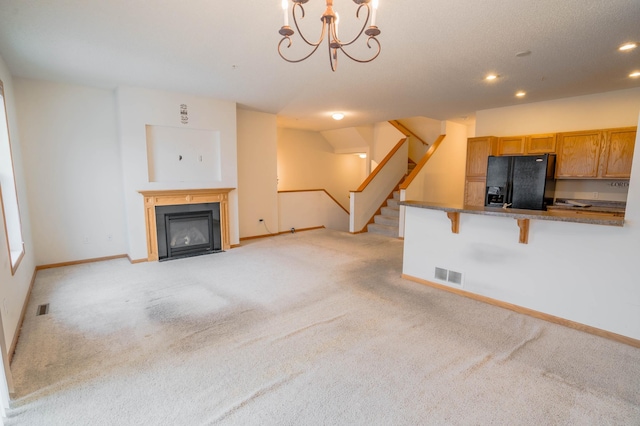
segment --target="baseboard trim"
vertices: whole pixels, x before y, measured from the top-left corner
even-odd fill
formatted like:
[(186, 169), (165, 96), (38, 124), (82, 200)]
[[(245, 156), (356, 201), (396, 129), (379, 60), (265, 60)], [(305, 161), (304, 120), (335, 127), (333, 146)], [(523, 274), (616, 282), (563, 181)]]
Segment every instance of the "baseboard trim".
[(601, 329), (559, 317), (534, 310), (506, 302), (459, 289), (454, 288), (415, 277), (406, 274), (402, 274), (402, 278), (424, 285), (441, 290), (503, 308), (519, 313), (581, 331), (626, 344), (635, 347), (640, 348), (640, 340)]
[(132, 259), (127, 253), (126, 257), (129, 261), (131, 264), (135, 264), (148, 262), (148, 259), (146, 258), (136, 259)]
[[(265, 238), (281, 235), (292, 233), (291, 231), (282, 231), (282, 232), (270, 234), (265, 234), (254, 236), (247, 237), (243, 237), (238, 240), (242, 241), (240, 242), (249, 240)], [(326, 228), (324, 226), (317, 226), (319, 227), (314, 227), (298, 229), (294, 228), (295, 232), (293, 233), (309, 231), (313, 230), (322, 229)], [(239, 248), (240, 245), (235, 246)]]
[(34, 285), (37, 273), (37, 268), (34, 268), (31, 281), (22, 307), (20, 318), (17, 325), (11, 345), (9, 349), (8, 358), (10, 364), (11, 364), (16, 348), (22, 327), (26, 313), (27, 307), (30, 300), (31, 295)]
[(137, 262), (131, 260), (126, 254), (117, 255), (104, 257), (87, 259), (74, 261), (64, 262), (52, 264), (40, 265), (36, 266), (36, 271), (61, 267), (68, 266), (90, 263), (98, 262), (117, 259), (125, 258), (129, 258), (132, 263)]

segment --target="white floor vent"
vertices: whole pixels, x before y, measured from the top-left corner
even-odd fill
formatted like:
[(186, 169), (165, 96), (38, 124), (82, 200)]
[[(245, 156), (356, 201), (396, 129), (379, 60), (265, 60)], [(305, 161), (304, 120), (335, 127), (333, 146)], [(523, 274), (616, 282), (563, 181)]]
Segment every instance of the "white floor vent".
[(445, 268), (436, 267), (435, 270), (434, 277), (439, 280), (444, 281), (461, 286), (462, 286), (463, 274), (452, 270), (443, 269)]

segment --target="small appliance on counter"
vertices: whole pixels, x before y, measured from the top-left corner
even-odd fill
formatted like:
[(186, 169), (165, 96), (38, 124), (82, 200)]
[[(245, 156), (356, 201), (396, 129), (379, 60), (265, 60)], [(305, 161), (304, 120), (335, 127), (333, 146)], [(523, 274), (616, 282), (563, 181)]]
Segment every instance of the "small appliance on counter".
[(546, 210), (546, 206), (553, 204), (553, 200), (555, 188), (555, 154), (544, 154), (542, 155), (505, 156), (489, 156), (488, 161), (485, 200), (485, 206), (537, 210)]

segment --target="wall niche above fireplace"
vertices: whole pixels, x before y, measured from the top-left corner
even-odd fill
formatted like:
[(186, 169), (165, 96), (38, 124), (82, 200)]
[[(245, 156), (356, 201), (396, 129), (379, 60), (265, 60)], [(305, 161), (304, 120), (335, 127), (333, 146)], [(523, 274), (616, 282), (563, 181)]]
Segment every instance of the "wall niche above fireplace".
[[(216, 189), (138, 191), (143, 195), (144, 199), (146, 230), (148, 254), (148, 261), (165, 260), (170, 257), (174, 258), (225, 250), (230, 249), (228, 203), (228, 194), (233, 188)], [(167, 217), (169, 213), (169, 225), (175, 226), (175, 233), (167, 239), (167, 235), (158, 232), (160, 220), (166, 228)]]

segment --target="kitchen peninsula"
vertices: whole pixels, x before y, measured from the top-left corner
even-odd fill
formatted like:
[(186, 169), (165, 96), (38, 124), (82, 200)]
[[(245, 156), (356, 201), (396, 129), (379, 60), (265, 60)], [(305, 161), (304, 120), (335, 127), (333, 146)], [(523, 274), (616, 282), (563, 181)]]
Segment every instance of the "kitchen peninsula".
[(460, 213), (467, 214), (493, 216), (498, 216), (516, 219), (520, 230), (520, 237), (519, 242), (524, 244), (528, 243), (529, 219), (580, 223), (598, 225), (617, 226), (622, 227), (624, 224), (624, 218), (620, 216), (604, 212), (590, 212), (585, 215), (582, 211), (568, 210), (555, 210), (555, 209), (544, 211), (474, 206), (458, 206), (424, 202), (418, 201), (404, 201), (399, 204), (403, 206), (442, 211), (446, 213), (451, 222), (451, 228), (453, 233), (459, 233), (460, 221)]

